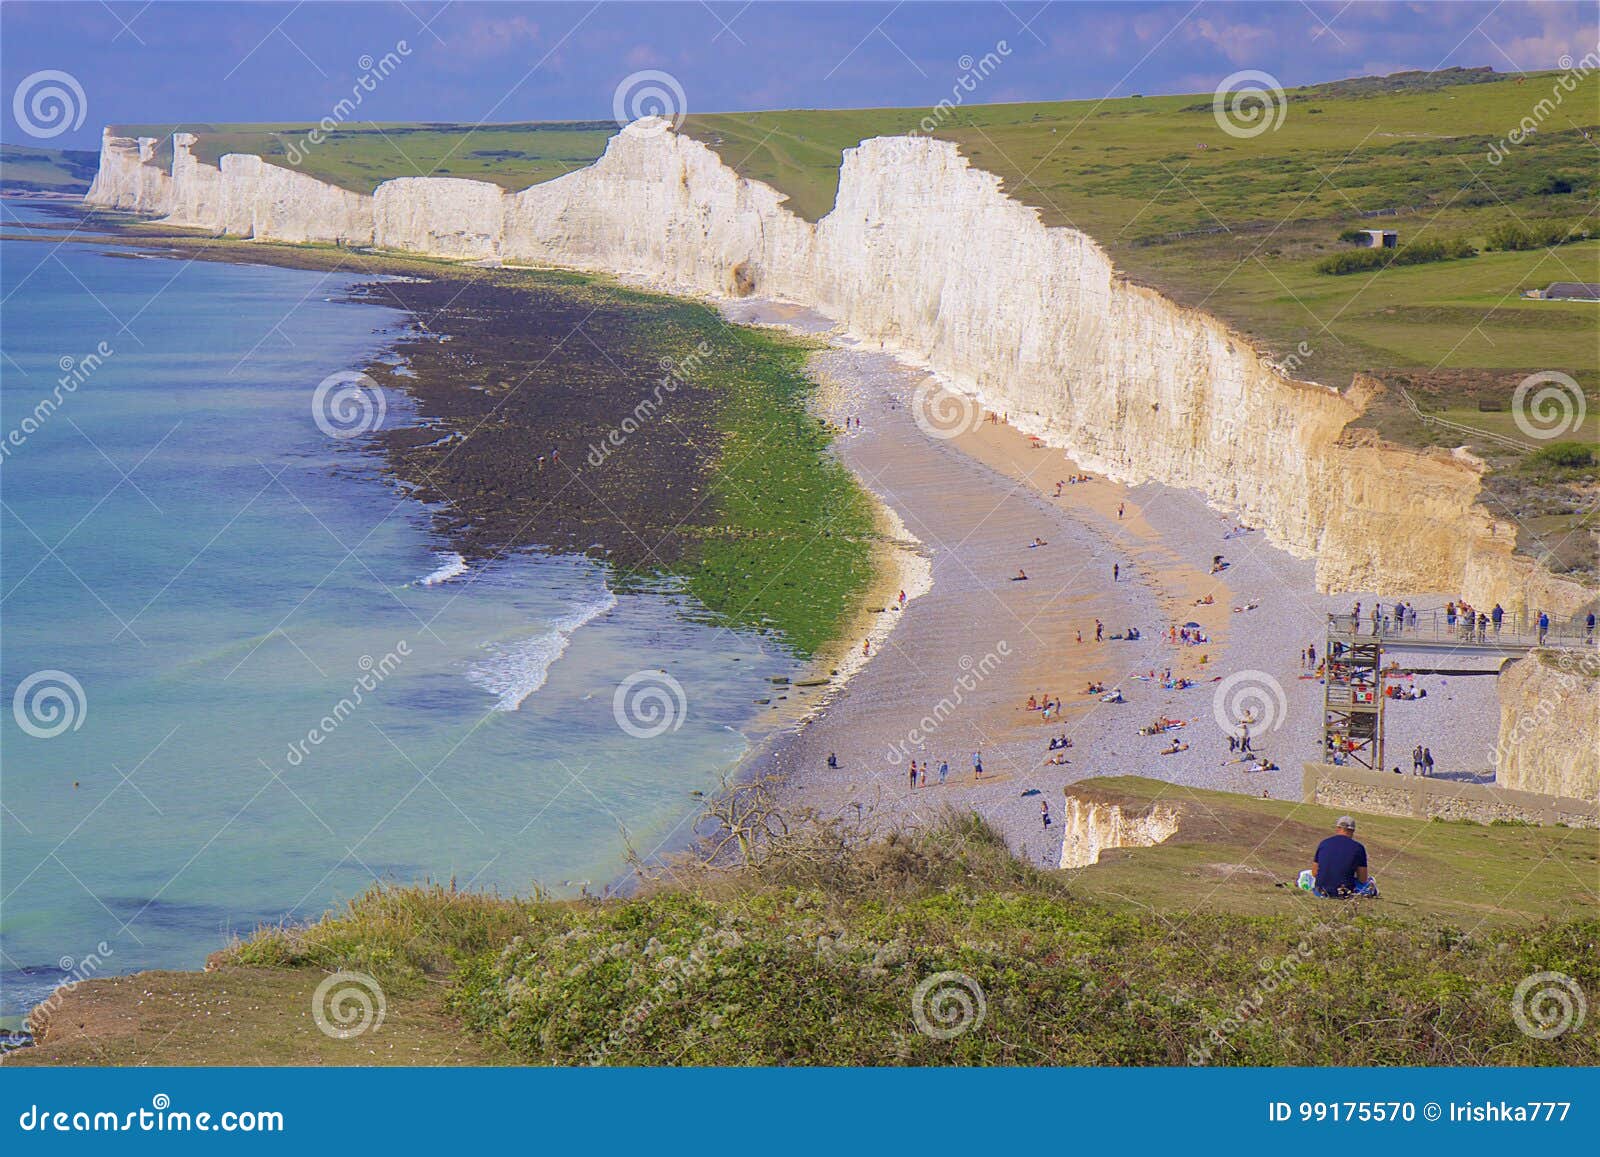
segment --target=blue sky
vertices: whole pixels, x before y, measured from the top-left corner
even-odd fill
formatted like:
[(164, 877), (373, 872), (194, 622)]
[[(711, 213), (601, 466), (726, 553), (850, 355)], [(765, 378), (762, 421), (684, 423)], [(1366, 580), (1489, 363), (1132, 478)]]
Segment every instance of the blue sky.
[(119, 121), (314, 121), (349, 93), (365, 62), (407, 45), (401, 65), (362, 100), (361, 117), (382, 120), (610, 119), (617, 85), (639, 70), (662, 70), (676, 79), (690, 112), (801, 107), (924, 106), (949, 96), (966, 57), (982, 58), (1004, 40), (1009, 54), (971, 99), (988, 102), (1212, 91), (1223, 78), (1243, 68), (1264, 70), (1286, 85), (1403, 69), (1486, 64), (1503, 71), (1553, 69), (1597, 46), (1594, 3), (1375, 3), (1314, 0), (1267, 3), (862, 3), (479, 3), (414, 0), (359, 3), (12, 2), (0, 7), (0, 75), (4, 91), (4, 141), (25, 142), (13, 105), (24, 80), (45, 69), (69, 73), (83, 90), (83, 124), (41, 143), (93, 148), (103, 123)]

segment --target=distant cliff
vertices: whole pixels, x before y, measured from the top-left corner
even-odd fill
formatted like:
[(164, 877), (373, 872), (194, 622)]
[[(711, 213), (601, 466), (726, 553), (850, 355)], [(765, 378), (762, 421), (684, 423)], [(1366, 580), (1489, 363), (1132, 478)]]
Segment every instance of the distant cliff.
[(342, 190), (251, 156), (225, 155), (217, 167), (195, 159), (187, 133), (174, 137), (170, 173), (155, 161), (158, 141), (106, 136), (90, 203), (163, 216), (169, 222), (241, 237), (365, 246), (462, 259), (491, 258), (599, 271), (673, 290), (731, 296), (757, 293), (793, 300), (834, 317), (854, 335), (919, 363), (1110, 477), (1197, 489), (1296, 555), (1315, 558), (1321, 588), (1448, 593), (1477, 604), (1571, 615), (1595, 594), (1514, 554), (1515, 528), (1479, 504), (1482, 465), (1464, 456), (1399, 448), (1348, 428), (1378, 385), (1362, 379), (1347, 393), (1287, 377), (1220, 320), (1126, 281), (1093, 238), (1070, 228), (1046, 228), (1033, 210), (1005, 196), (996, 177), (972, 166), (951, 143), (911, 137), (874, 138), (845, 153), (835, 209), (814, 225), (788, 211), (778, 190), (738, 176), (710, 148), (647, 119), (619, 133), (594, 165), (513, 194), (489, 183), (447, 178), (402, 178), (379, 185), (372, 197)]

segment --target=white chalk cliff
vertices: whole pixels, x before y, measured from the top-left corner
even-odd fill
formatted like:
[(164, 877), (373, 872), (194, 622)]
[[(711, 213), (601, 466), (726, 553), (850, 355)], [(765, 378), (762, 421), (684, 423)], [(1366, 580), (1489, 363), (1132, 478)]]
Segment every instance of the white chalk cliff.
[(1516, 529), (1478, 504), (1480, 467), (1462, 456), (1397, 448), (1347, 428), (1377, 385), (1360, 381), (1347, 393), (1290, 379), (1224, 322), (1127, 281), (1093, 238), (1070, 228), (1046, 228), (1034, 210), (1004, 195), (998, 177), (973, 167), (951, 143), (908, 137), (874, 138), (845, 153), (835, 209), (814, 225), (787, 210), (777, 189), (740, 177), (707, 146), (648, 118), (617, 134), (596, 164), (514, 194), (482, 181), (408, 177), (383, 183), (371, 197), (341, 190), (250, 156), (225, 155), (218, 168), (198, 161), (186, 133), (174, 139), (171, 174), (154, 164), (154, 141), (107, 136), (88, 203), (162, 216), (172, 223), (259, 240), (328, 242), (464, 259), (490, 258), (603, 272), (679, 292), (787, 298), (835, 318), (852, 334), (929, 368), (1100, 472), (1128, 482), (1152, 481), (1199, 490), (1295, 554), (1315, 557), (1322, 588), (1446, 592), (1480, 604), (1572, 614), (1594, 594), (1512, 553)]

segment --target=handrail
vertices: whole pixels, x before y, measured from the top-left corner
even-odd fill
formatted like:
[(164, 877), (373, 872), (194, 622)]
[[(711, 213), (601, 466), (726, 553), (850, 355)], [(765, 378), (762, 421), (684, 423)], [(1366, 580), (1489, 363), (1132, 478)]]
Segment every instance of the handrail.
[(1377, 604), (1379, 615), (1376, 619), (1368, 608), (1359, 617), (1352, 614), (1328, 614), (1329, 632), (1357, 638), (1373, 638), (1397, 647), (1409, 643), (1437, 644), (1490, 650), (1593, 647), (1597, 638), (1581, 621), (1551, 622), (1543, 632), (1538, 629), (1536, 616), (1506, 614), (1498, 624), (1491, 620), (1479, 625), (1476, 610), (1471, 619), (1442, 608), (1420, 609), (1408, 608), (1404, 624), (1398, 621), (1394, 613), (1395, 604)]
[(1445, 419), (1423, 412), (1407, 390), (1403, 387), (1399, 387), (1399, 391), (1408, 406), (1416, 417), (1426, 425), (1438, 426), (1477, 437), (1486, 438), (1525, 453), (1532, 453), (1536, 447), (1511, 437)]

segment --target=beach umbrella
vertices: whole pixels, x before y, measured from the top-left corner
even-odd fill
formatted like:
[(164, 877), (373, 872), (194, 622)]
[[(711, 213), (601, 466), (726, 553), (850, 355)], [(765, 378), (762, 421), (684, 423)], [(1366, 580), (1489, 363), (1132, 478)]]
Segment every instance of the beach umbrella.
[(1190, 621), (1184, 624), (1184, 627), (1193, 629), (1197, 629), (1201, 626), (1198, 622)]

